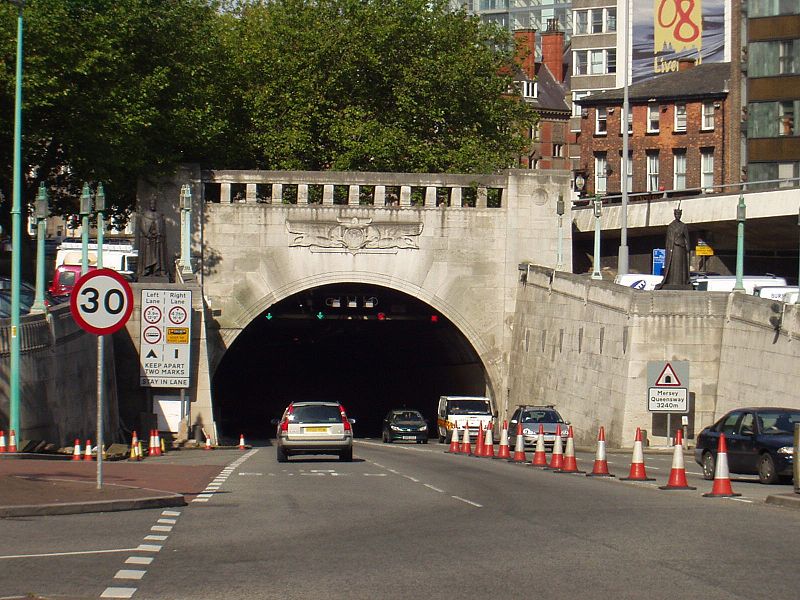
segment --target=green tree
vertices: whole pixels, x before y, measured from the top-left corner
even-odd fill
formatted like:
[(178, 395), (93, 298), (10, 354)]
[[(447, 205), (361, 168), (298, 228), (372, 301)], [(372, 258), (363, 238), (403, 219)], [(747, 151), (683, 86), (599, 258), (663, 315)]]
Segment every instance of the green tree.
[(237, 67), (236, 96), (241, 99), (245, 120), (240, 126), (253, 160), (261, 167), (279, 169), (315, 169), (432, 172), (489, 172), (513, 165), (525, 143), (522, 133), (534, 120), (530, 108), (508, 93), (513, 69), (513, 46), (506, 32), (482, 24), (477, 18), (448, 10), (446, 0), (278, 0), (247, 3), (235, 23)]
[[(31, 199), (40, 180), (48, 181), (56, 213), (75, 213), (82, 181), (103, 182), (116, 219), (125, 220), (135, 198), (137, 177), (170, 170), (177, 162), (224, 159), (224, 153), (216, 153), (228, 128), (224, 76), (227, 58), (219, 41), (224, 20), (211, 2), (200, 0), (26, 0), (24, 11), (23, 160), (26, 178), (26, 199)], [(16, 22), (16, 7), (0, 2), (0, 51), (3, 67), (0, 71), (0, 95), (3, 107), (13, 107)], [(0, 133), (9, 143), (0, 144), (0, 179), (3, 190), (10, 190), (12, 154), (13, 110), (2, 109), (0, 116)]]

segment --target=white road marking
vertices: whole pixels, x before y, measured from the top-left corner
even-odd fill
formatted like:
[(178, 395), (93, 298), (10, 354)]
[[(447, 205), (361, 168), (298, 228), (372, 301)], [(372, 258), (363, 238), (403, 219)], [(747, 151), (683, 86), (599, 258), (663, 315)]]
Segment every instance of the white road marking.
[(123, 548), (119, 549), (96, 550), (78, 551), (73, 551), (53, 553), (30, 554), (18, 555), (4, 555), (0, 556), (0, 559), (33, 558), (42, 557), (50, 557), (65, 556), (78, 555), (101, 554), (108, 553), (129, 552), (138, 549), (136, 548)]
[(403, 475), (403, 477), (404, 477), (412, 481), (412, 482), (419, 483), (419, 480), (413, 477), (407, 475)]
[(390, 469), (386, 469), (390, 472), (394, 474), (398, 474), (398, 471), (397, 471), (393, 469), (389, 468)]
[(158, 552), (162, 549), (162, 545), (150, 544), (141, 544), (133, 550), (139, 551), (154, 552)]
[(451, 497), (462, 502), (469, 504), (476, 507), (482, 507), (484, 506), (480, 504), (460, 497), (453, 495)]
[(429, 484), (422, 484), (426, 487), (432, 490), (440, 493), (444, 493), (444, 490), (437, 488)]
[(160, 525), (156, 525), (151, 527), (151, 531), (170, 532), (171, 532), (173, 528), (172, 526)]
[(147, 571), (143, 570), (132, 570), (124, 569), (118, 571), (114, 577), (116, 579), (120, 579), (141, 580)]
[(391, 448), (400, 450), (416, 452), (425, 452), (427, 453), (438, 452), (438, 450), (419, 448), (415, 445), (389, 444), (378, 443), (361, 440), (356, 440), (355, 443), (360, 444), (369, 445), (379, 447), (387, 448), (387, 449)]
[(745, 498), (728, 498), (728, 499), (740, 502), (749, 503), (753, 503), (753, 500), (752, 500)]
[(241, 472), (237, 474), (240, 476), (261, 476), (264, 474), (260, 472)]
[(148, 535), (143, 538), (143, 539), (147, 541), (165, 541), (169, 538), (165, 535)]
[(126, 565), (127, 564), (147, 565), (151, 564), (154, 559), (151, 557), (144, 557), (132, 556), (125, 560)]
[(157, 520), (157, 523), (164, 524), (171, 524), (173, 525), (177, 523), (176, 519), (161, 518)]
[(166, 517), (175, 517), (180, 516), (181, 512), (180, 511), (164, 510), (161, 514)]
[(213, 497), (213, 494), (209, 493), (202, 493), (198, 495), (198, 498), (205, 498), (207, 499)]
[(365, 473), (362, 475), (366, 476), (379, 477), (385, 477), (387, 476), (386, 473)]
[(326, 470), (324, 469), (313, 469), (309, 471), (312, 473), (335, 473), (335, 470), (331, 469)]
[(195, 498), (191, 501), (194, 502), (208, 502), (208, 498)]
[(101, 594), (100, 598), (104, 598), (125, 599), (131, 598), (137, 590), (136, 588), (109, 587)]

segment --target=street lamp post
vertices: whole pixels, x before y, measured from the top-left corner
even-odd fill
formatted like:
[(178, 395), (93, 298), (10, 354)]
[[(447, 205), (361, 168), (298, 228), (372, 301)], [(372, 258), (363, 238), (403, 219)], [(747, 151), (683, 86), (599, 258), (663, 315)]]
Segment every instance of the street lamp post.
[(600, 220), (602, 208), (602, 200), (600, 195), (596, 195), (593, 202), (594, 206), (595, 227), (594, 244), (593, 271), (590, 279), (598, 280), (602, 279), (602, 275), (600, 271), (600, 230), (601, 224)]
[(22, 183), (21, 166), (22, 89), (23, 18), (23, 0), (8, 0), (18, 7), (16, 51), (14, 133), (13, 180), (11, 218), (12, 222), (11, 306), (11, 324), (9, 406), (9, 425), (11, 430), (21, 434), (20, 423), (20, 355), (21, 351), (20, 328), (21, 230), (21, 187)]
[[(96, 483), (97, 489), (102, 489), (103, 475), (104, 429), (104, 346), (105, 335), (97, 335), (97, 391), (96, 432), (97, 450)], [(97, 213), (97, 255), (96, 264), (98, 269), (103, 268), (104, 217), (105, 207), (105, 197), (103, 185), (99, 182), (95, 197), (95, 209)]]
[(180, 207), (182, 216), (181, 227), (181, 256), (180, 261), (181, 273), (184, 279), (190, 278), (193, 274), (191, 262), (191, 224), (192, 202), (191, 186), (188, 183), (182, 186), (180, 194)]
[(88, 273), (88, 256), (89, 234), (89, 217), (92, 210), (92, 201), (88, 184), (84, 182), (81, 197), (80, 204), (80, 208), (82, 235), (82, 250), (81, 275)]
[(621, 235), (618, 256), (618, 275), (624, 275), (629, 273), (629, 256), (627, 222), (628, 202), (628, 183), (627, 179), (629, 156), (629, 116), (628, 61), (629, 19), (629, 1), (625, 0), (624, 5), (625, 21), (624, 26), (623, 45), (624, 49), (623, 94), (622, 120), (623, 134), (620, 181), (621, 199)]
[(746, 217), (746, 205), (742, 194), (741, 193), (737, 207), (737, 245), (736, 268), (736, 280), (733, 292), (744, 292), (743, 279), (744, 236), (744, 228)]
[(45, 274), (45, 269), (44, 267), (45, 255), (46, 220), (49, 214), (48, 205), (48, 198), (46, 188), (44, 182), (41, 182), (39, 188), (35, 205), (34, 215), (37, 228), (37, 246), (36, 269), (36, 286), (35, 301), (31, 308), (32, 311), (37, 311), (44, 312), (46, 308), (44, 300)]
[[(800, 247), (799, 245), (798, 264), (798, 293), (795, 297), (795, 304), (800, 304)], [(798, 211), (798, 227), (800, 232), (800, 208)], [(797, 483), (800, 484), (800, 481)]]
[(557, 252), (556, 270), (561, 270), (563, 267), (563, 216), (565, 212), (565, 207), (563, 195), (559, 194), (556, 206), (556, 210), (558, 217), (558, 229)]

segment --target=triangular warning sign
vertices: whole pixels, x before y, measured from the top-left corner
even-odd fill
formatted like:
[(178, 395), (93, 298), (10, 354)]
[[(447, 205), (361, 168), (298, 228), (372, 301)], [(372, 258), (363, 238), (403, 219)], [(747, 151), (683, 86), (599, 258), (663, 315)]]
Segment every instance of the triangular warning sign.
[(146, 356), (146, 358), (157, 358), (157, 355), (153, 349), (150, 349), (150, 350)]
[(664, 387), (681, 387), (681, 383), (670, 363), (666, 363), (664, 368), (655, 383), (655, 386)]

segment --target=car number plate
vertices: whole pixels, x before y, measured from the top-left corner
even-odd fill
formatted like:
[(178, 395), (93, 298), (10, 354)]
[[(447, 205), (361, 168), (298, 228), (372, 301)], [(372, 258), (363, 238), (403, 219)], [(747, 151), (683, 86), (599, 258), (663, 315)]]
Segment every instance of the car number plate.
[(416, 436), (411, 436), (405, 435), (407, 436), (402, 436), (402, 439), (407, 440), (412, 440), (416, 439)]
[(323, 433), (328, 431), (328, 427), (307, 427), (303, 430), (306, 432)]

